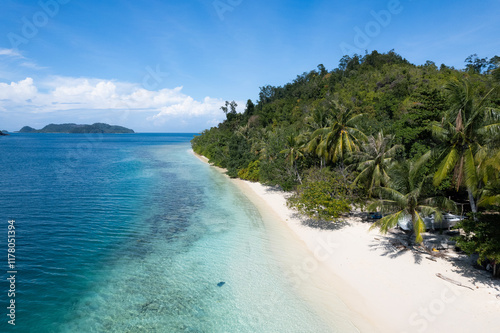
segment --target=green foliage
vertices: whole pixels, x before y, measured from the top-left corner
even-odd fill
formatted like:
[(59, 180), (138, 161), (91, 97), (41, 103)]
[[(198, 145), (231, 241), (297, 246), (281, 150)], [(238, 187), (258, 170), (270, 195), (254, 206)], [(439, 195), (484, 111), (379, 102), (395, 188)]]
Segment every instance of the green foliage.
[(281, 152), (286, 145), (286, 131), (283, 129), (277, 129), (273, 131), (268, 131), (263, 139), (265, 142), (265, 147), (261, 153), (260, 174), (262, 182), (269, 185), (278, 185), (283, 189), (288, 191), (293, 189), (298, 182), (297, 181), (295, 170), (287, 160), (286, 155)]
[(422, 167), (430, 154), (426, 154), (418, 162), (406, 161), (395, 165), (391, 171), (391, 179), (388, 187), (380, 187), (377, 189), (381, 199), (375, 201), (369, 206), (369, 210), (382, 209), (389, 214), (376, 222), (372, 227), (379, 226), (382, 233), (386, 233), (390, 228), (395, 227), (400, 219), (406, 216), (410, 216), (412, 223), (416, 242), (421, 243), (423, 239), (421, 233), (425, 231), (425, 226), (423, 220), (424, 217), (433, 214), (438, 222), (442, 219), (442, 210), (455, 210), (455, 203), (443, 197), (439, 197), (429, 198), (426, 194), (426, 187), (430, 185), (430, 176), (424, 174)]
[(336, 219), (344, 213), (349, 212), (351, 208), (349, 204), (347, 185), (339, 175), (326, 168), (321, 169), (313, 168), (306, 171), (303, 183), (297, 187), (297, 192), (288, 199), (288, 206), (296, 208), (300, 212), (312, 218), (326, 220)]
[[(288, 203), (308, 216), (325, 219), (336, 218), (350, 209), (349, 203), (367, 202), (371, 194), (378, 199), (370, 206), (382, 208), (386, 216), (377, 223), (384, 231), (394, 226), (403, 215), (411, 215), (417, 242), (422, 240), (423, 217), (432, 213), (439, 219), (443, 210), (453, 210), (454, 204), (449, 198), (462, 202), (478, 203), (478, 210), (497, 211), (500, 204), (500, 87), (500, 57), (482, 58), (474, 55), (466, 59), (465, 70), (458, 70), (443, 64), (438, 67), (431, 60), (420, 66), (412, 64), (393, 51), (383, 54), (374, 51), (363, 55), (344, 56), (340, 61), (338, 68), (328, 71), (323, 65), (297, 76), (293, 81), (280, 86), (261, 86), (257, 101), (247, 100), (245, 111), (241, 114), (236, 112), (236, 102), (228, 102), (221, 108), (227, 117), (221, 124), (203, 132), (192, 140), (193, 151), (208, 157), (211, 163), (228, 169), (229, 175), (280, 187), (285, 190), (297, 190)], [(499, 237), (494, 225), (488, 220), (492, 215), (478, 215), (478, 226), (470, 220), (462, 225), (468, 236), (461, 241), (467, 253), (480, 252), (483, 257), (498, 262)], [(356, 187), (350, 186), (353, 179)]]
[(238, 177), (242, 179), (251, 181), (256, 182), (260, 180), (260, 169), (259, 171), (260, 164), (260, 160), (255, 160), (257, 161), (250, 162), (247, 168), (242, 169), (238, 171)]
[(250, 151), (250, 145), (248, 141), (243, 136), (235, 135), (231, 136), (228, 142), (228, 157), (225, 163), (225, 167), (228, 169), (227, 174), (231, 177), (237, 177), (238, 171), (239, 170), (247, 166), (252, 161), (254, 157)]
[[(333, 104), (333, 116), (327, 127), (316, 129), (311, 135), (311, 141), (309, 145), (309, 150), (315, 153), (316, 155), (334, 163), (339, 160), (343, 163), (344, 157), (358, 150), (361, 143), (366, 137), (363, 132), (356, 127), (356, 122), (363, 114), (354, 114), (353, 110), (345, 108), (344, 106), (334, 101)], [(313, 146), (316, 149), (312, 150)]]
[(393, 137), (391, 136), (384, 136), (383, 132), (379, 132), (376, 137), (370, 136), (367, 141), (361, 146), (361, 151), (356, 153), (353, 157), (357, 163), (357, 168), (360, 172), (354, 181), (354, 183), (361, 182), (368, 191), (368, 196), (371, 197), (374, 188), (385, 186), (389, 183), (390, 178), (388, 174), (388, 170), (394, 162), (394, 158), (399, 150), (403, 147), (399, 145), (392, 145)]
[(435, 121), (432, 125), (433, 135), (441, 143), (434, 151), (439, 163), (438, 168), (434, 176), (434, 185), (438, 186), (447, 176), (453, 172), (453, 180), (457, 191), (462, 184), (467, 188), (472, 211), (476, 213), (475, 198), (479, 184), (477, 156), (483, 152), (490, 137), (498, 137), (500, 133), (500, 118), (498, 110), (488, 107), (488, 96), (494, 91), (493, 87), (482, 96), (477, 92), (478, 88), (469, 80), (452, 80), (446, 87), (451, 107), (445, 114), (441, 123)]
[(446, 101), (441, 92), (437, 89), (430, 90), (420, 89), (412, 94), (403, 104), (398, 112), (397, 119), (393, 126), (396, 139), (403, 144), (410, 158), (421, 156), (436, 145), (432, 139), (430, 125), (432, 121), (440, 121), (443, 115), (446, 107)]
[(496, 267), (495, 272), (497, 277), (500, 277), (500, 216), (498, 212), (497, 213), (487, 214), (476, 214), (475, 219), (470, 216), (469, 218), (462, 221), (454, 227), (462, 230), (461, 235), (455, 238), (458, 247), (460, 247), (465, 253), (470, 254), (479, 253), (478, 263), (489, 259)]

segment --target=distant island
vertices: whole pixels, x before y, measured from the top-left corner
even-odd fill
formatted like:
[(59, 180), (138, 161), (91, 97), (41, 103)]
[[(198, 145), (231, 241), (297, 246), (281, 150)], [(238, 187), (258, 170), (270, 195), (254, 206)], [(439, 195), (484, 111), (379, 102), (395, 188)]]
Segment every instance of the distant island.
[(91, 125), (85, 125), (70, 123), (65, 124), (50, 124), (39, 130), (37, 130), (29, 126), (25, 126), (18, 131), (20, 133), (72, 133), (76, 134), (89, 133), (116, 133), (120, 134), (129, 133), (136, 133), (132, 130), (121, 126), (105, 124), (106, 123), (95, 123)]
[(5, 136), (10, 135), (6, 132), (8, 131), (3, 130), (5, 131), (0, 131), (0, 136)]

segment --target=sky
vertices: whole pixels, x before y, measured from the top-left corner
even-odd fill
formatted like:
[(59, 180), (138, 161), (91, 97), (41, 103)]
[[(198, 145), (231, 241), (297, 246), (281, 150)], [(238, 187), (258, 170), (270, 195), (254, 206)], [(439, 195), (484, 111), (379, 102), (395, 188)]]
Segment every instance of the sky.
[(101, 122), (128, 127), (138, 132), (198, 132), (216, 125), (226, 117), (220, 108), (226, 100), (235, 100), (242, 112), (248, 99), (258, 100), (259, 87), (269, 85), (281, 86), (322, 64), (329, 70), (336, 68), (342, 55), (374, 51), (385, 52), (392, 50), (418, 66), (429, 60), (461, 69), (467, 56), (476, 53), (480, 58), (500, 55), (500, 0), (486, 0), (479, 2), (456, 0), (431, 1), (425, 0), (324, 1), (203, 0), (105, 0), (2, 0), (0, 15), (0, 130), (16, 131), (26, 125), (39, 129), (50, 123), (68, 123), (89, 124)]

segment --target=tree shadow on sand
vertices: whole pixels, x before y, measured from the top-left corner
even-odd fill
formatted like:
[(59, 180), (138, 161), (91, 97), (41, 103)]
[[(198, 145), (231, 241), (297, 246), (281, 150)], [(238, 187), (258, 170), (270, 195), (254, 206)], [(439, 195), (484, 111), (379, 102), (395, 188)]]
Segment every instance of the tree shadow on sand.
[[(318, 219), (310, 218), (298, 212), (292, 208), (294, 212), (291, 217), (300, 221), (302, 225), (312, 228), (316, 229), (325, 230), (339, 230), (350, 224), (342, 218), (335, 221), (329, 221)], [(266, 186), (265, 191), (271, 193), (285, 193), (279, 186)], [(290, 194), (285, 194), (286, 197)]]
[(394, 230), (385, 235), (377, 235), (369, 246), (372, 251), (381, 250), (382, 252), (381, 256), (385, 256), (389, 258), (394, 259), (399, 257), (405, 254), (409, 251), (411, 252), (414, 258), (415, 263), (420, 264), (422, 261), (425, 252), (419, 250), (411, 240), (412, 236), (398, 230)]
[(391, 258), (396, 258), (402, 255), (408, 251), (411, 251), (415, 261), (415, 263), (420, 264), (424, 258), (435, 262), (439, 258), (446, 258), (450, 251), (453, 251), (454, 245), (450, 238), (450, 234), (435, 231), (423, 233), (423, 244), (416, 244), (413, 235), (397, 228), (393, 228), (387, 235), (380, 235), (374, 238), (374, 243), (369, 246), (374, 250), (382, 249), (384, 251), (382, 255)]
[(486, 270), (477, 264), (477, 256), (469, 256), (464, 254), (460, 254), (457, 258), (449, 258), (449, 261), (453, 264), (452, 271), (457, 273), (467, 278), (470, 282), (475, 284), (478, 283), (490, 288), (494, 288), (499, 292), (499, 296), (496, 297), (500, 299), (500, 279), (493, 278), (492, 272)]
[(302, 225), (312, 228), (316, 229), (325, 230), (339, 230), (346, 226), (350, 224), (347, 222), (342, 220), (334, 221), (319, 220), (317, 219), (309, 218), (297, 212), (292, 214), (292, 218), (300, 220)]
[(381, 255), (394, 259), (410, 251), (414, 258), (416, 264), (420, 264), (423, 259), (434, 261), (443, 260), (450, 262), (452, 266), (451, 270), (468, 279), (471, 284), (479, 283), (486, 287), (494, 288), (500, 292), (500, 279), (492, 279), (492, 273), (478, 267), (475, 262), (477, 258), (471, 257), (463, 253), (457, 253), (455, 249), (455, 243), (450, 238), (456, 235), (457, 231), (446, 231), (442, 232), (438, 231), (427, 232), (422, 234), (424, 239), (421, 245), (415, 244), (413, 235), (408, 234), (401, 230), (397, 229), (391, 229), (387, 235), (377, 235), (369, 246), (374, 251), (379, 250), (383, 251)]

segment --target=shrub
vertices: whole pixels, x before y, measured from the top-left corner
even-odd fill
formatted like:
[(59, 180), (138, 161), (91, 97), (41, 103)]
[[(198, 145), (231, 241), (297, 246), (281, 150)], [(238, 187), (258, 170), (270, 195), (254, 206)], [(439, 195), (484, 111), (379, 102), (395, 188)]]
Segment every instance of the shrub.
[(296, 208), (300, 212), (312, 218), (326, 220), (337, 219), (342, 214), (350, 211), (351, 207), (348, 200), (348, 185), (344, 182), (342, 177), (326, 168), (321, 169), (313, 168), (305, 172), (305, 176), (302, 185), (297, 186), (297, 192), (288, 199), (288, 206)]
[(247, 168), (241, 169), (238, 172), (238, 177), (242, 179), (251, 181), (255, 182), (259, 181), (260, 177), (260, 168), (259, 170), (260, 164), (260, 160), (255, 160), (257, 161), (250, 162)]

